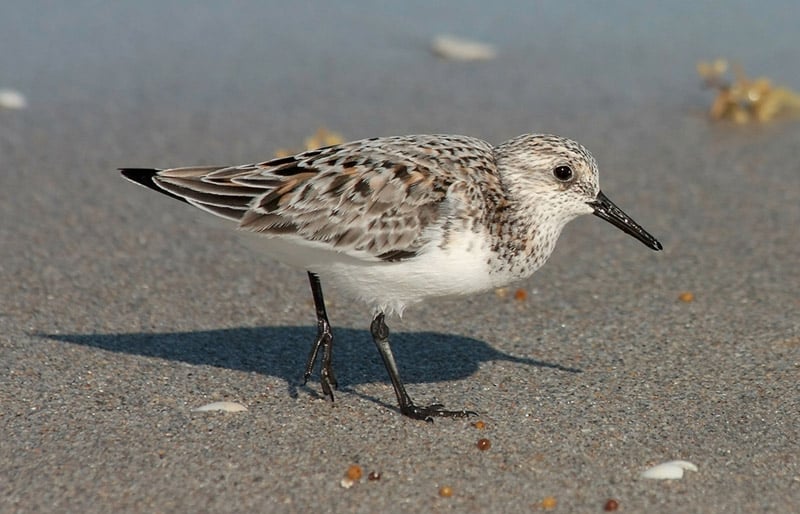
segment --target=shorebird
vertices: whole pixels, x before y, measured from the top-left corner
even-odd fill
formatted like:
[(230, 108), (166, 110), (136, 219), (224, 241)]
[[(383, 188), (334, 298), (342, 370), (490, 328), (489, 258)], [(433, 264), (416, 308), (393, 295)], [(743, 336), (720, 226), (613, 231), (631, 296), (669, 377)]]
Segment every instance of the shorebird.
[(366, 139), (241, 166), (211, 166), (158, 169), (123, 168), (119, 171), (128, 179), (230, 221), (240, 230), (257, 233), (267, 239), (266, 250), (272, 257), (308, 272), (316, 313), (318, 331), (303, 373), (307, 383), (321, 351), (321, 382), (323, 393), (332, 399), (337, 384), (332, 365), (333, 332), (326, 312), (321, 280), (331, 283), (353, 298), (363, 300), (372, 311), (371, 333), (391, 380), (402, 415), (430, 421), (433, 417), (464, 417), (474, 413), (467, 410), (448, 410), (439, 404), (417, 406), (406, 391), (391, 350), (385, 317), (425, 299), (472, 294), (502, 286), (530, 276), (547, 261), (565, 224), (581, 214), (595, 214), (657, 251), (662, 245), (606, 197), (599, 188), (597, 162), (578, 142), (554, 135), (525, 134), (494, 147), (481, 139), (454, 135), (417, 135)]

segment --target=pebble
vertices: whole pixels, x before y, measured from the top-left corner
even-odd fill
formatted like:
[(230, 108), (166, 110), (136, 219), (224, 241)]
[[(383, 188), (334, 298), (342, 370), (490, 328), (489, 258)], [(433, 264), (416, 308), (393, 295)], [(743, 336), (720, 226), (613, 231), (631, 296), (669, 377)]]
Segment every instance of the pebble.
[(360, 480), (363, 474), (362, 468), (358, 464), (354, 464), (348, 467), (346, 474), (347, 478), (353, 481), (357, 481)]
[(550, 510), (555, 508), (556, 507), (558, 503), (556, 498), (552, 496), (548, 496), (543, 499), (541, 503), (541, 507), (546, 510)]

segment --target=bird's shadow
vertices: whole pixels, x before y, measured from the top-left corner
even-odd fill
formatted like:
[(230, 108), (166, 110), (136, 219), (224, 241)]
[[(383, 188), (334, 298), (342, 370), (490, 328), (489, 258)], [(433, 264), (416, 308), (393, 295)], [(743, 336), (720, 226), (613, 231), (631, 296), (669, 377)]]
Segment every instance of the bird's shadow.
[[(287, 384), (289, 395), (296, 397), (298, 388), (303, 382), (303, 373), (307, 356), (316, 335), (314, 326), (285, 326), (281, 327), (252, 327), (186, 332), (89, 334), (36, 334), (40, 337), (110, 351), (257, 373), (282, 378)], [(494, 349), (484, 342), (469, 337), (431, 332), (403, 332), (390, 335), (403, 379), (406, 383), (422, 383), (465, 379), (476, 372), (481, 362), (498, 360), (576, 373), (582, 370), (560, 365), (507, 354)], [(373, 344), (369, 331), (340, 328), (334, 330), (334, 366), (340, 389), (347, 390), (349, 386), (361, 383), (388, 381), (387, 373)]]

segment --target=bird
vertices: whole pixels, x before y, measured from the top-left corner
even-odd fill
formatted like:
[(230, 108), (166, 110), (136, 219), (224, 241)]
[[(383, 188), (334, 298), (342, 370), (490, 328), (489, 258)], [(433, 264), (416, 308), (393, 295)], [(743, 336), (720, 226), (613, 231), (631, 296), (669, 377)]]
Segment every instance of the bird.
[(227, 220), (239, 230), (265, 237), (265, 251), (273, 258), (306, 271), (314, 301), (317, 332), (303, 371), (304, 384), (309, 380), (321, 355), (320, 380), (324, 396), (333, 400), (338, 383), (333, 370), (333, 330), (326, 311), (322, 282), (330, 283), (350, 298), (363, 301), (372, 312), (370, 333), (388, 372), (401, 414), (427, 422), (439, 417), (460, 418), (476, 414), (468, 409), (448, 410), (441, 404), (417, 405), (407, 393), (390, 345), (386, 316), (402, 315), (405, 308), (427, 299), (471, 295), (530, 277), (548, 259), (565, 224), (582, 214), (595, 214), (658, 252), (663, 245), (618, 207), (600, 190), (597, 163), (589, 151), (577, 141), (550, 134), (524, 134), (495, 146), (483, 140), (469, 136), (434, 134), (369, 138), (301, 152), (297, 154), (239, 166), (205, 166), (166, 168), (120, 168), (121, 175), (133, 182)]

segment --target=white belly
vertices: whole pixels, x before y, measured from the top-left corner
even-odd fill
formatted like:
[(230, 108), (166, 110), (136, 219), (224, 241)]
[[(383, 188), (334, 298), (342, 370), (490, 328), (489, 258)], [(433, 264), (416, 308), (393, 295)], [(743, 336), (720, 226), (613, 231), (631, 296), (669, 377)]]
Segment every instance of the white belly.
[(496, 287), (488, 263), (489, 255), (487, 246), (476, 234), (459, 237), (444, 249), (433, 245), (417, 257), (400, 262), (372, 263), (355, 266), (345, 262), (333, 264), (324, 270), (320, 269), (321, 275), (338, 288), (366, 302), (373, 310), (401, 315), (405, 307), (427, 298), (465, 295), (483, 291)]
[(256, 236), (257, 241), (250, 240), (263, 252), (284, 263), (319, 274), (323, 285), (332, 285), (350, 297), (365, 301), (371, 309), (389, 314), (394, 313), (401, 315), (405, 307), (427, 298), (464, 295), (484, 291), (503, 284), (496, 283), (504, 278), (491, 275), (488, 263), (490, 255), (487, 241), (477, 233), (469, 232), (451, 235), (446, 248), (441, 248), (434, 241), (414, 258), (395, 262), (367, 261), (334, 251), (328, 247), (300, 244), (287, 238), (265, 238)]

